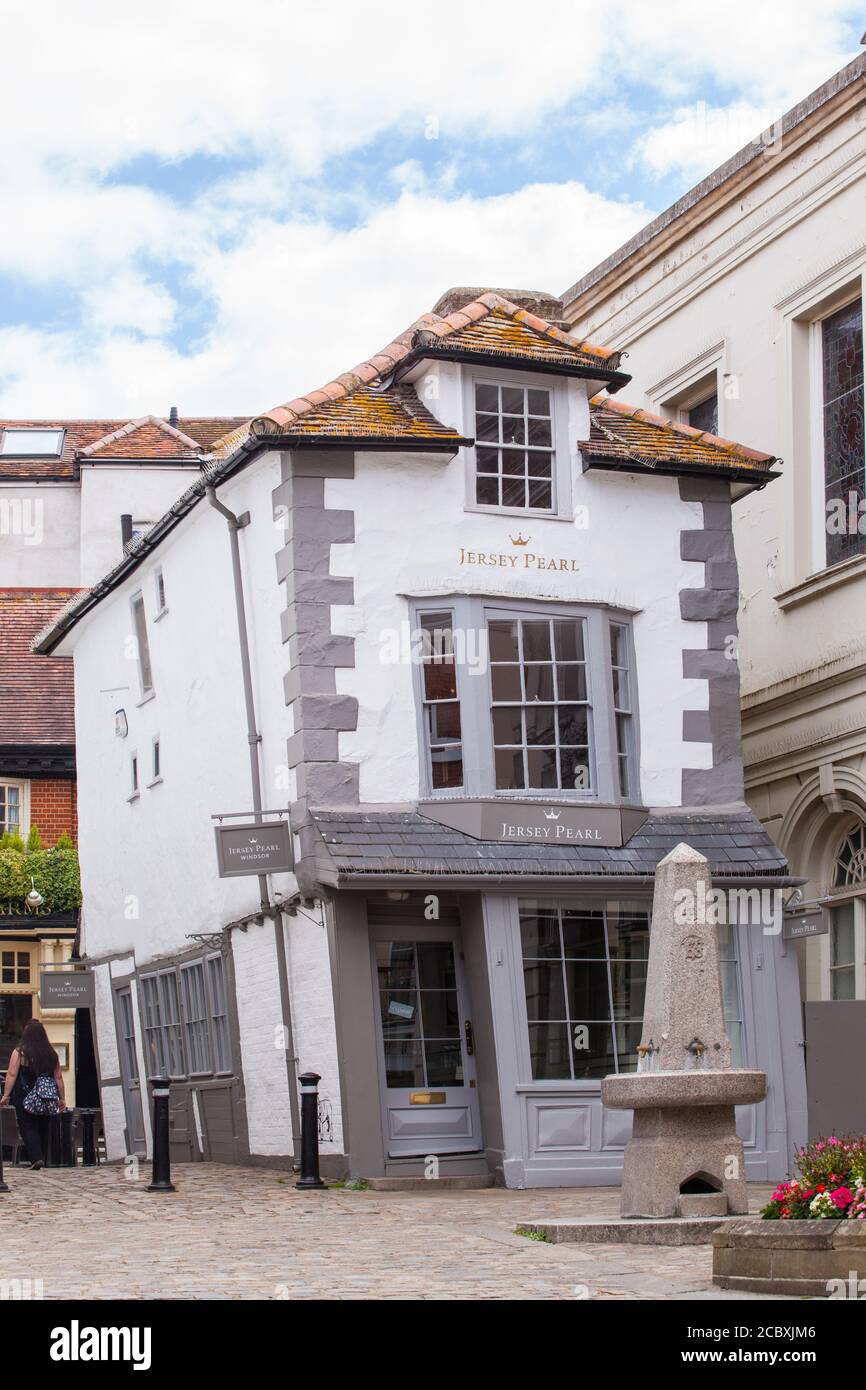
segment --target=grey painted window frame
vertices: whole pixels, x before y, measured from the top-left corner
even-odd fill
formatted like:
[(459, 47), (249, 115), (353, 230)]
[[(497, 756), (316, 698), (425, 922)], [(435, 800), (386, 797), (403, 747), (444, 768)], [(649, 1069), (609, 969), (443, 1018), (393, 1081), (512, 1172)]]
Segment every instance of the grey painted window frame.
[[(170, 975), (174, 976), (178, 1011), (179, 1041), (185, 1069), (182, 1073), (170, 1072), (171, 1078), (180, 1081), (196, 1081), (231, 1077), (236, 1074), (233, 1064), (232, 1021), (229, 979), (225, 958), (221, 952), (213, 950), (187, 957), (157, 969), (145, 969), (139, 973), (141, 1024), (146, 1070), (149, 1058), (147, 1045), (146, 982), (155, 979), (159, 1012), (158, 1028), (163, 1066), (167, 1060), (162, 988), (160, 977)], [(205, 1008), (204, 1021), (206, 1025), (211, 1067), (204, 1071), (192, 1071), (188, 1031), (189, 1025), (182, 972), (201, 965)], [(214, 997), (211, 985), (211, 962), (218, 959), (221, 963), (221, 971), (224, 1011), (220, 1016), (215, 1011)], [(219, 1049), (215, 1046), (214, 1020), (217, 1016), (225, 1019), (225, 1040), (228, 1066), (217, 1067)], [(148, 1078), (155, 1073), (147, 1072)]]
[[(612, 607), (485, 595), (449, 595), (410, 599), (410, 627), (413, 633), (419, 631), (423, 613), (449, 613), (453, 632), (486, 632), (487, 619), (541, 617), (585, 620), (587, 680), (591, 746), (591, 790), (534, 788), (496, 790), (491, 713), (492, 695), (489, 661), (483, 671), (467, 670), (465, 646), (456, 663), (457, 693), (460, 704), (464, 778), (462, 788), (433, 789), (427, 734), (423, 713), (423, 669), (420, 662), (413, 661), (420, 770), (420, 794), (425, 799), (490, 796), (628, 806), (640, 804), (639, 770), (640, 760), (638, 684), (631, 613)], [(632, 711), (629, 759), (629, 796), (622, 796), (619, 786), (609, 624), (623, 625), (627, 632)]]
[(553, 503), (551, 510), (478, 504), (475, 500), (476, 459), (474, 446), (466, 449), (465, 510), (493, 515), (573, 521), (572, 455), (568, 429), (568, 378), (527, 371), (462, 366), (462, 392), (464, 433), (475, 438), (475, 413), (474, 390), (476, 384), (508, 385), (529, 389), (545, 389), (550, 392), (551, 402), (552, 436), (554, 446), (552, 471)]

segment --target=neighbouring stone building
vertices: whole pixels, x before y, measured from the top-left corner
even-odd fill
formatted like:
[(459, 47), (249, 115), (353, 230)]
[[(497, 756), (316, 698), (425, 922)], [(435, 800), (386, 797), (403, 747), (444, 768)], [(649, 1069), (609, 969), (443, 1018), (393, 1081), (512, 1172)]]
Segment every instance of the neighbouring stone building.
[[(618, 350), (563, 331), (563, 303), (544, 294), (454, 289), (382, 351), (308, 396), (268, 411), (225, 438), (208, 469), (92, 589), (75, 597), (35, 643), (42, 657), (74, 657), (85, 956), (95, 978), (97, 1052), (110, 1155), (144, 1151), (148, 1142), (147, 1076), (171, 1075), (174, 1155), (288, 1164), (298, 1151), (297, 1073), (320, 1072), (322, 1153), (329, 1172), (375, 1179), (422, 1173), (488, 1177), (516, 1187), (616, 1183), (631, 1119), (600, 1104), (601, 1077), (634, 1068), (641, 1027), (653, 875), (658, 860), (683, 839), (705, 854), (735, 910), (719, 930), (725, 1005), (735, 1059), (768, 1072), (768, 1100), (738, 1115), (750, 1178), (779, 1177), (805, 1130), (797, 968), (773, 921), (750, 920), (748, 891), (788, 884), (785, 859), (743, 801), (736, 650), (737, 571), (731, 532), (731, 499), (779, 487), (773, 438), (758, 452), (619, 403), (627, 381)], [(271, 874), (219, 876), (214, 834), (256, 865), (290, 815), (294, 861)]]
[(631, 398), (652, 415), (746, 440), (783, 456), (782, 479), (745, 497), (734, 508), (734, 533), (740, 576), (740, 656), (746, 796), (750, 805), (804, 883), (804, 901), (817, 909), (790, 947), (799, 957), (805, 1012), (813, 1128), (866, 1126), (866, 1104), (856, 1067), (841, 1063), (860, 1054), (866, 1032), (866, 628), (862, 601), (866, 571), (866, 482), (864, 478), (863, 298), (866, 269), (866, 57), (861, 55), (565, 293), (565, 315), (575, 333), (628, 350)]
[[(0, 420), (0, 835), (27, 837), (37, 829), (46, 850), (65, 837), (77, 840), (76, 773), (72, 663), (61, 658), (46, 661), (31, 654), (31, 641), (79, 590), (97, 580), (123, 553), (123, 525), (129, 537), (146, 530), (200, 471), (213, 442), (240, 423), (236, 418), (165, 421), (150, 417), (137, 420)], [(27, 864), (35, 873), (33, 887), (46, 893), (45, 874), (54, 886), (39, 911), (29, 911), (22, 900), (31, 880), (15, 871), (15, 861), (7, 859), (0, 873), (0, 1071), (28, 1018), (40, 1015), (39, 988), (41, 967), (66, 961), (74, 951), (79, 921), (71, 885), (57, 882), (56, 867), (38, 857)], [(52, 1010), (43, 1015), (51, 1038), (60, 1050), (70, 1100), (74, 1100), (80, 1054), (90, 1056), (88, 1020), (80, 1014)]]

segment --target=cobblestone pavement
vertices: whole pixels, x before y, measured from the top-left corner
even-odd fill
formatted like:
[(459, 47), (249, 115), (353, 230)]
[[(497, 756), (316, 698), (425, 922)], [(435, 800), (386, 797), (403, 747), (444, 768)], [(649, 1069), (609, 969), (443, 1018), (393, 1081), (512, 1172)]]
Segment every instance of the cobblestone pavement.
[[(514, 1235), (514, 1227), (524, 1221), (617, 1213), (617, 1189), (384, 1193), (344, 1191), (297, 1193), (290, 1177), (268, 1170), (195, 1163), (174, 1168), (175, 1194), (147, 1194), (148, 1169), (131, 1181), (120, 1166), (43, 1172), (6, 1168), (10, 1192), (0, 1196), (0, 1297), (4, 1280), (41, 1279), (43, 1298), (318, 1299), (434, 1299), (438, 1300), (728, 1298), (710, 1287), (710, 1247), (675, 1248), (598, 1245), (550, 1245)], [(754, 1186), (750, 1197), (757, 1208), (768, 1189)]]

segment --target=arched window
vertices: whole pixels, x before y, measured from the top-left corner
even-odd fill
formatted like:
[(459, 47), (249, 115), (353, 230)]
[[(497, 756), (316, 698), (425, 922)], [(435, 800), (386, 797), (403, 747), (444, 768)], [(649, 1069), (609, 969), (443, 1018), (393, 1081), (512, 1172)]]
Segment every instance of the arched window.
[(832, 891), (841, 898), (830, 909), (829, 971), (830, 975), (829, 997), (833, 1000), (850, 1000), (866, 997), (866, 824), (858, 822), (847, 830), (839, 843), (833, 862)]

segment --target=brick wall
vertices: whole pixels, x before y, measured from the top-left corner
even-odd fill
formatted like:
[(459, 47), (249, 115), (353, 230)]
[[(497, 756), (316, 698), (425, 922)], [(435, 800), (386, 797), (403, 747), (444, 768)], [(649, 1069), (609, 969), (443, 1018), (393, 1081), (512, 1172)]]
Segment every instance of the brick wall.
[(30, 824), (38, 827), (45, 847), (54, 845), (62, 833), (67, 833), (76, 843), (77, 832), (76, 783), (73, 779), (33, 779), (30, 786)]

